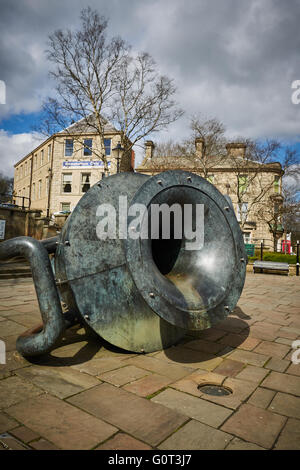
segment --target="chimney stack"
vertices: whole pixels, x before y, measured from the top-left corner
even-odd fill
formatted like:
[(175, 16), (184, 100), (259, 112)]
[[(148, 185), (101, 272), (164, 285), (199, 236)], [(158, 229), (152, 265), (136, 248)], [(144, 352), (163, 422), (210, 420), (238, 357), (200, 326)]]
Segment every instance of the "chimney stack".
[(151, 140), (145, 142), (145, 149), (146, 147), (145, 155), (146, 159), (151, 159), (153, 157), (153, 153), (155, 145), (154, 145), (153, 141), (149, 141)]
[(196, 155), (200, 158), (202, 158), (203, 155), (204, 139), (199, 137), (195, 139), (195, 145)]
[(246, 145), (245, 143), (240, 142), (237, 142), (233, 143), (228, 143), (226, 146), (227, 151), (227, 155), (233, 157), (245, 157)]

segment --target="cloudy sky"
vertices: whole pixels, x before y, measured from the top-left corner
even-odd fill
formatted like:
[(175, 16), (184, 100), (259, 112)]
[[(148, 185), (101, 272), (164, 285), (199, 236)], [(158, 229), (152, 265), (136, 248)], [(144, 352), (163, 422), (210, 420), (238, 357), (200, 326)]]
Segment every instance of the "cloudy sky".
[(38, 136), (31, 130), (38, 121), (42, 102), (51, 92), (54, 85), (48, 76), (49, 65), (45, 55), (48, 35), (58, 28), (77, 28), (81, 8), (90, 5), (109, 19), (109, 34), (118, 34), (133, 45), (134, 49), (149, 52), (155, 59), (161, 71), (174, 79), (178, 90), (177, 100), (185, 111), (184, 117), (170, 127), (168, 132), (155, 136), (156, 140), (177, 139), (188, 136), (188, 117), (196, 113), (220, 119), (226, 125), (228, 137), (242, 136), (261, 139), (276, 138), (300, 148), (300, 104), (292, 104), (292, 82), (300, 79), (300, 36), (299, 32), (300, 0), (182, 0), (0, 0), (0, 79), (6, 84), (6, 104), (1, 104), (1, 88), (0, 93), (0, 170), (8, 175), (13, 175), (13, 164), (38, 144)]

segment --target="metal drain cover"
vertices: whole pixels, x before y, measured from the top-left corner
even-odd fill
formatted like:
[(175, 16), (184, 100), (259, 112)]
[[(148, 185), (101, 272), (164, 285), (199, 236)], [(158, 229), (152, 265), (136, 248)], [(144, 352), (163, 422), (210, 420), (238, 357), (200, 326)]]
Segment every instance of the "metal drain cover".
[(202, 392), (208, 395), (215, 396), (226, 396), (232, 394), (232, 391), (228, 388), (223, 387), (223, 386), (212, 384), (207, 384), (201, 385), (200, 383), (197, 388)]

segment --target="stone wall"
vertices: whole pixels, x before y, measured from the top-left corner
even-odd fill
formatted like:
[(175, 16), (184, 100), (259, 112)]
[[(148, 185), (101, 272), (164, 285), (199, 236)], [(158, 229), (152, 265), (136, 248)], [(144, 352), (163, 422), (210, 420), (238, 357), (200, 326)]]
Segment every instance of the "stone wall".
[[(8, 208), (0, 207), (0, 220), (6, 220), (5, 229), (5, 239), (8, 239), (20, 236), (31, 236), (37, 238), (42, 238), (42, 231), (38, 222), (40, 218), (41, 212), (32, 210), (23, 210), (19, 208)], [(41, 235), (39, 236), (40, 231)]]

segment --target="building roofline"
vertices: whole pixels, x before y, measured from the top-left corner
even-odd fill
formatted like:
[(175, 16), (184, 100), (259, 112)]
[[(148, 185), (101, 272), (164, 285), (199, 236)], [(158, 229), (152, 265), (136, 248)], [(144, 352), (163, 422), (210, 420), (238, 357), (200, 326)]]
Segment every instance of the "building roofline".
[[(92, 136), (99, 135), (96, 131), (94, 132), (90, 132), (79, 134), (81, 133), (74, 133), (74, 134), (62, 131), (53, 134), (45, 140), (40, 143), (40, 144), (14, 164), (14, 168), (24, 161), (25, 160), (31, 155), (38, 151), (40, 148), (46, 144), (51, 140), (56, 137), (66, 137), (64, 136), (73, 137), (73, 136), (80, 137), (81, 135), (88, 136)], [(120, 134), (120, 132), (116, 130), (114, 131), (110, 131), (105, 134), (107, 135), (115, 135)]]
[(51, 140), (55, 135), (56, 134), (53, 134), (45, 140), (30, 152), (27, 154), (17, 162), (14, 164), (14, 168), (21, 163), (31, 155), (37, 151), (38, 151), (40, 147), (41, 147)]

